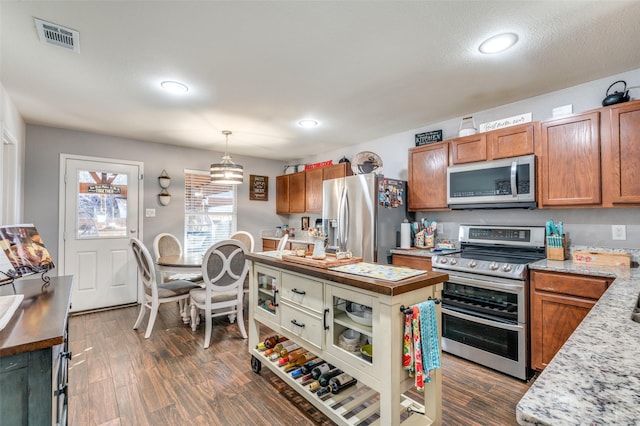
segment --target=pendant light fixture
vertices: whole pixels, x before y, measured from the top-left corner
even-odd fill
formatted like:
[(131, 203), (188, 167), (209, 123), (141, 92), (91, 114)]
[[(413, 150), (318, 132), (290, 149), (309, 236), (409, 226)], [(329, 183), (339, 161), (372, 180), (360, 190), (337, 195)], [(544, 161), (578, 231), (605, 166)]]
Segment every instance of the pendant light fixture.
[(222, 162), (211, 164), (210, 173), (211, 182), (219, 184), (243, 184), (243, 166), (234, 163), (231, 159), (231, 157), (228, 152), (228, 138), (232, 133), (231, 131), (225, 130), (221, 132), (226, 138), (225, 154), (222, 158)]

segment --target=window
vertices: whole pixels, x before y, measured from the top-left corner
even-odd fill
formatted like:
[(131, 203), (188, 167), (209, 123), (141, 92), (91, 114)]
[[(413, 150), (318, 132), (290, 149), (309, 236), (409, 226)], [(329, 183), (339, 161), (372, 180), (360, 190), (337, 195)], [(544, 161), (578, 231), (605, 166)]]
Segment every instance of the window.
[(236, 185), (223, 185), (211, 183), (209, 173), (203, 171), (185, 170), (185, 253), (199, 253), (204, 254), (209, 247), (219, 241), (229, 238), (236, 229), (237, 216), (236, 193)]

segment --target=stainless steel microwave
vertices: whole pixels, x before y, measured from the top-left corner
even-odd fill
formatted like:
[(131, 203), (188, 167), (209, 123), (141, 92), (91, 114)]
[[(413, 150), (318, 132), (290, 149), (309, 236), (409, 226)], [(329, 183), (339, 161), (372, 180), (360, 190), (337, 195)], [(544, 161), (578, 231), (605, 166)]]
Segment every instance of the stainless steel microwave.
[(449, 166), (447, 170), (447, 199), (450, 209), (505, 208), (536, 208), (535, 171), (535, 155), (523, 156), (497, 160)]

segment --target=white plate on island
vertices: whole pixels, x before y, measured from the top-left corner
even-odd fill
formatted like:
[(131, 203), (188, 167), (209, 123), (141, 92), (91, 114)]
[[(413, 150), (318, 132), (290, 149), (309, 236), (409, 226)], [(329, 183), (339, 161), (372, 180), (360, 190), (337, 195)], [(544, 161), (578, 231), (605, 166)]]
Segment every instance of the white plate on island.
[(4, 329), (20, 305), (24, 297), (25, 296), (21, 294), (16, 295), (0, 296), (0, 330)]

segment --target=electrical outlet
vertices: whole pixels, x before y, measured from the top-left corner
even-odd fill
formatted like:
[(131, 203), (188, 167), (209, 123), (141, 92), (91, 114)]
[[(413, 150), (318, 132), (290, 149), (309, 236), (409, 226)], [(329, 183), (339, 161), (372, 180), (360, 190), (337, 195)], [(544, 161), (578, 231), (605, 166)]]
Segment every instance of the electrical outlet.
[(626, 240), (626, 226), (624, 225), (612, 225), (612, 240)]
[(155, 213), (156, 213), (155, 209), (151, 208), (147, 208), (149, 209), (146, 209), (146, 217), (155, 217)]
[(438, 223), (437, 226), (437, 233), (443, 233), (444, 227), (442, 223)]

